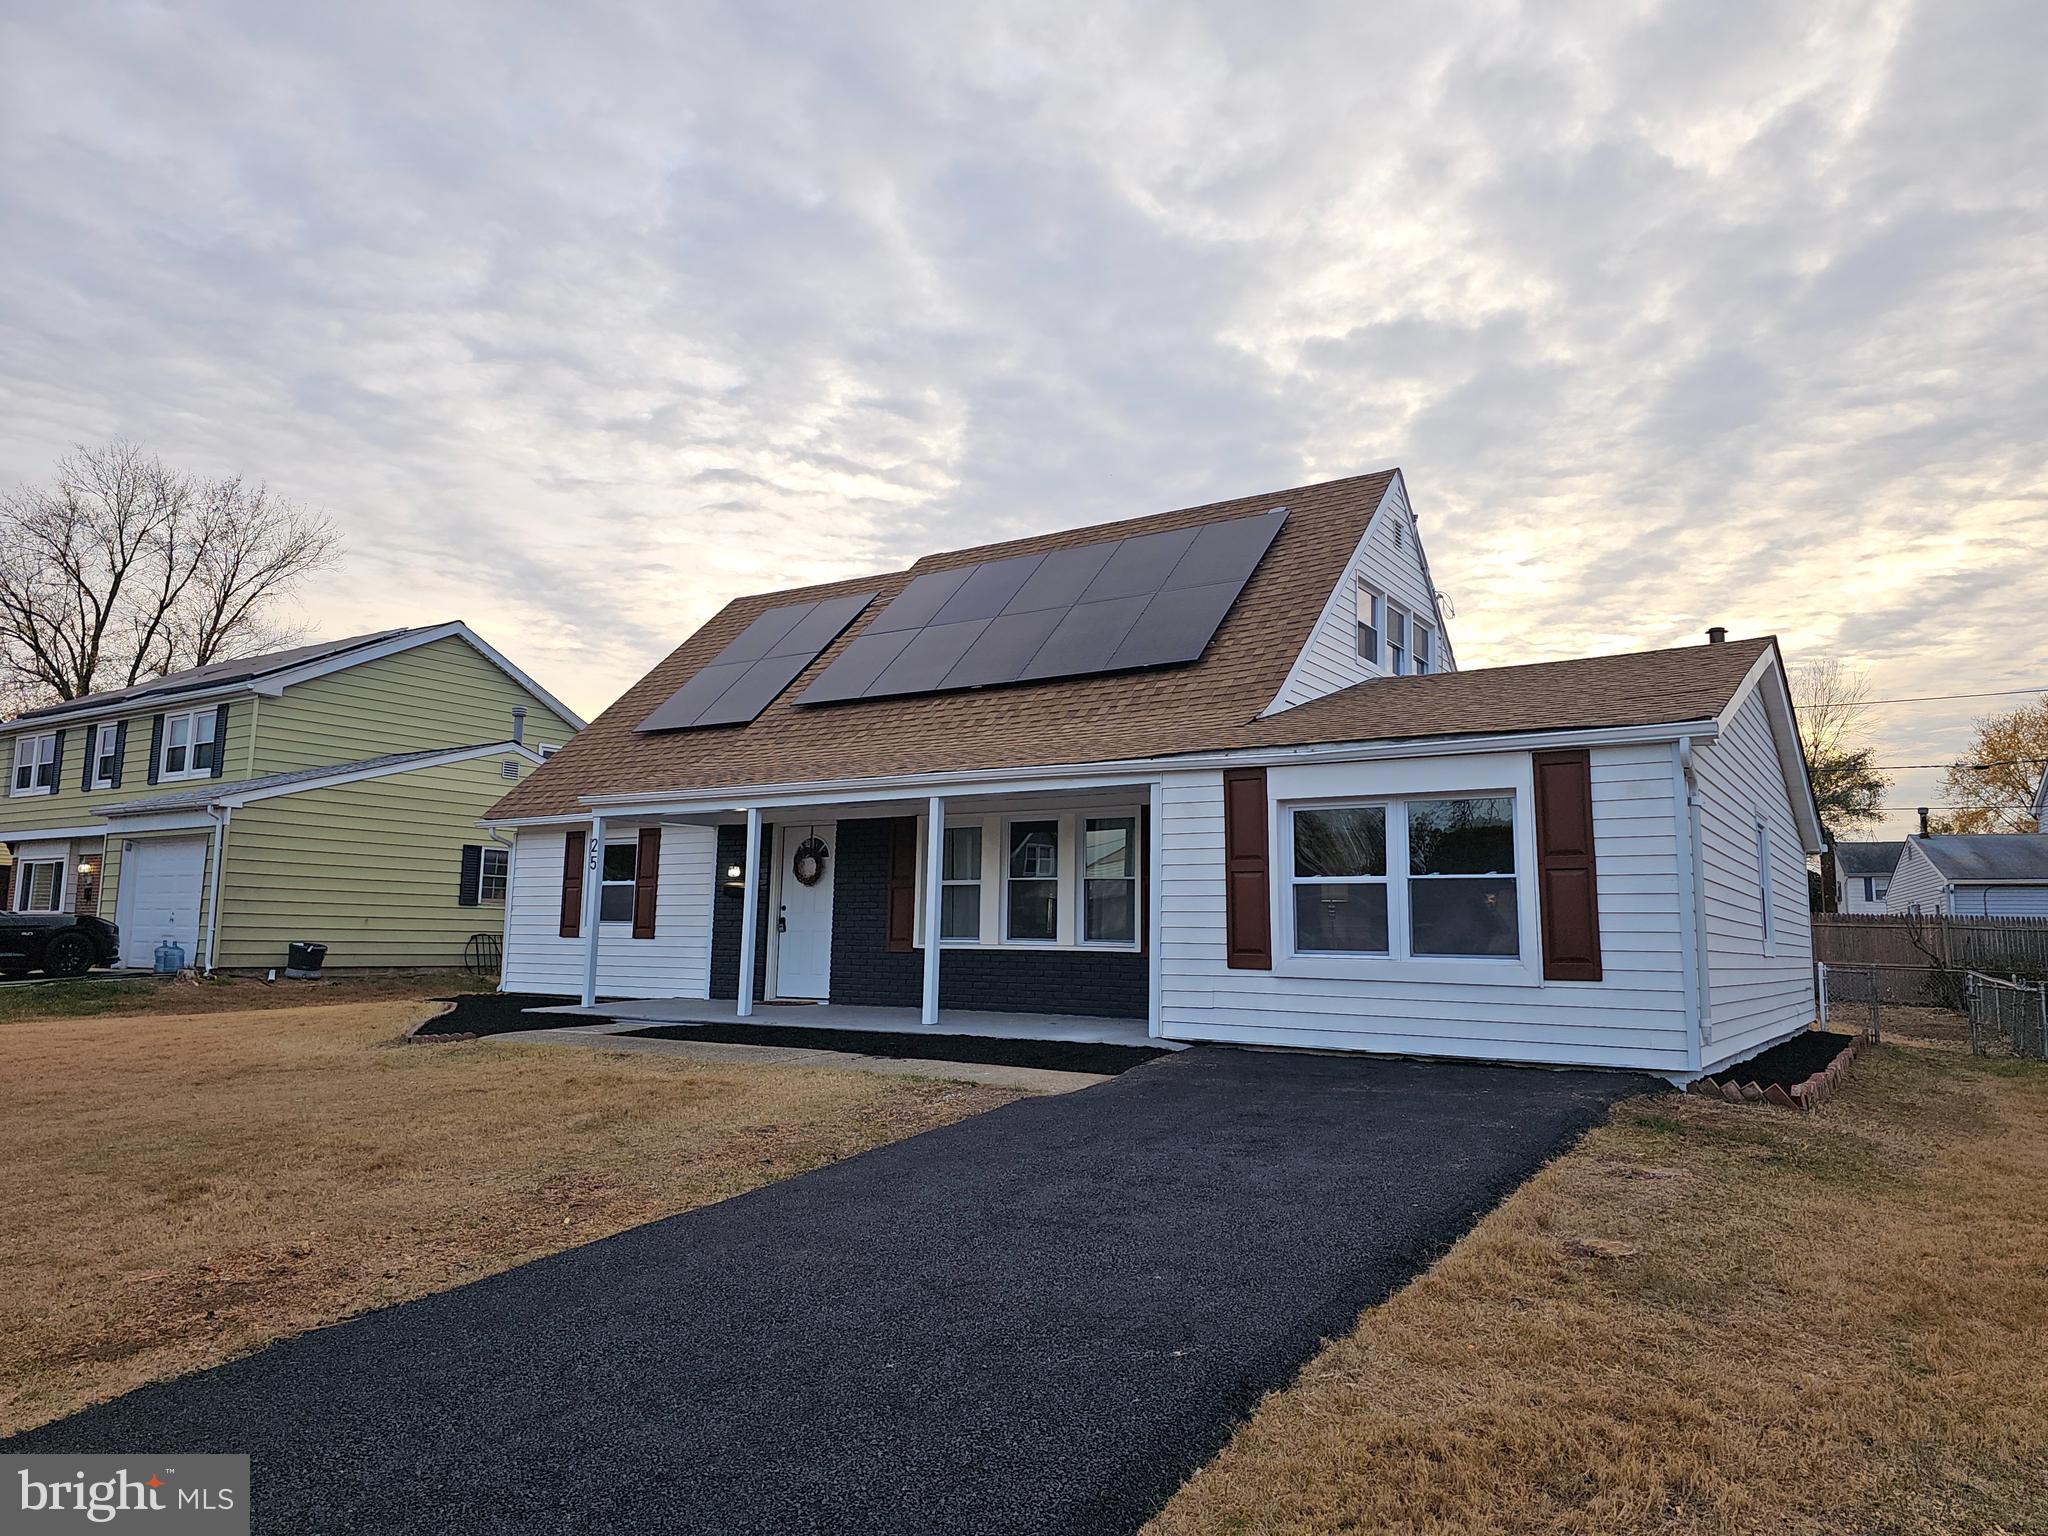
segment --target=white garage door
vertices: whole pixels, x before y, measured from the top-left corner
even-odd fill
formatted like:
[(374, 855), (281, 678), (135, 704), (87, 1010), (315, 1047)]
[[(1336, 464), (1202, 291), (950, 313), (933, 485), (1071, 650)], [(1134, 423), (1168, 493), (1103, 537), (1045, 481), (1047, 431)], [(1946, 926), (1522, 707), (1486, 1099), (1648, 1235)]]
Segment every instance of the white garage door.
[(1989, 916), (2048, 917), (2048, 885), (2033, 886), (1992, 887), (1985, 890), (1986, 911)]
[(123, 965), (148, 967), (154, 963), (154, 951), (168, 936), (183, 947), (188, 966), (197, 960), (200, 910), (206, 850), (205, 838), (124, 842), (119, 874), (118, 915)]

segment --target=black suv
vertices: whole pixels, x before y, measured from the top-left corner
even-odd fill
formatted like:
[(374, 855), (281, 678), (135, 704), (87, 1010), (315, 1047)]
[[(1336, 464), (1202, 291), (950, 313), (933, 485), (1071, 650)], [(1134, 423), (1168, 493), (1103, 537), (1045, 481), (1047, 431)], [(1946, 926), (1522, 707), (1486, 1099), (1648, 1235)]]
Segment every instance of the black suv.
[(49, 976), (72, 977), (83, 975), (95, 965), (115, 966), (119, 955), (117, 926), (93, 915), (17, 912), (0, 914), (0, 973), (16, 975), (39, 969)]

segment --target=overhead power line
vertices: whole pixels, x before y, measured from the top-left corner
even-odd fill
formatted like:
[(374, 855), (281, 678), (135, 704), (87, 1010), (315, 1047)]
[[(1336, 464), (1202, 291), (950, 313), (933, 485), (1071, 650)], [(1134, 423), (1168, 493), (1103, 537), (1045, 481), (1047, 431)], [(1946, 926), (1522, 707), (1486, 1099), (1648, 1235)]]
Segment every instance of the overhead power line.
[(1859, 707), (1926, 702), (1939, 702), (2048, 693), (2048, 687), (2033, 687), (1983, 692), (1917, 696), (1906, 696), (1886, 699), (1846, 700), (1835, 703), (1819, 703), (1807, 705), (1794, 705), (1795, 709), (1803, 711), (1818, 708), (1839, 708), (1852, 710)]
[(1950, 762), (1902, 764), (1872, 764), (1871, 768), (1881, 771), (1965, 767), (1973, 771), (1986, 771), (1993, 768), (2009, 766), (2027, 766), (2048, 763), (2048, 758), (2018, 758), (1974, 763), (1956, 763)]

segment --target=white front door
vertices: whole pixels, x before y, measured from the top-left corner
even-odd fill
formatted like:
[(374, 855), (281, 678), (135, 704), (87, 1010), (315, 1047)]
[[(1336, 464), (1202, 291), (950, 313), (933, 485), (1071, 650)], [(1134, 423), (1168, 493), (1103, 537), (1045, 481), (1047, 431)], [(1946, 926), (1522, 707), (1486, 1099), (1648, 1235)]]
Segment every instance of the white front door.
[[(780, 904), (774, 996), (825, 1000), (829, 996), (834, 866), (835, 824), (787, 824), (777, 827)], [(804, 876), (817, 869), (815, 881), (807, 885), (797, 869), (801, 862)]]
[(133, 967), (151, 967), (157, 946), (169, 937), (183, 947), (187, 966), (197, 963), (201, 898), (207, 844), (205, 839), (133, 840), (122, 843), (117, 908), (122, 964)]

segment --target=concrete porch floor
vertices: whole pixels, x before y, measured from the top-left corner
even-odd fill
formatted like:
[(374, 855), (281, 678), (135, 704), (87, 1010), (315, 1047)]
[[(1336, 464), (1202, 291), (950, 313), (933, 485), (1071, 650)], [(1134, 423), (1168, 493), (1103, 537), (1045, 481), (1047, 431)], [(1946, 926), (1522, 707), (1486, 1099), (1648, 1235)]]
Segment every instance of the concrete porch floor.
[[(836, 1004), (796, 1004), (759, 1002), (745, 1022), (751, 1025), (921, 1035), (962, 1035), (1015, 1040), (1072, 1042), (1185, 1050), (1181, 1043), (1150, 1037), (1144, 1020), (965, 1010), (943, 1010), (936, 1025), (923, 1024), (918, 1009)], [(606, 1032), (619, 1032), (655, 1025), (734, 1022), (738, 1018), (735, 1000), (670, 998), (602, 1002), (592, 1007), (560, 1006), (531, 1010), (535, 1013), (578, 1016), (615, 1021)]]

